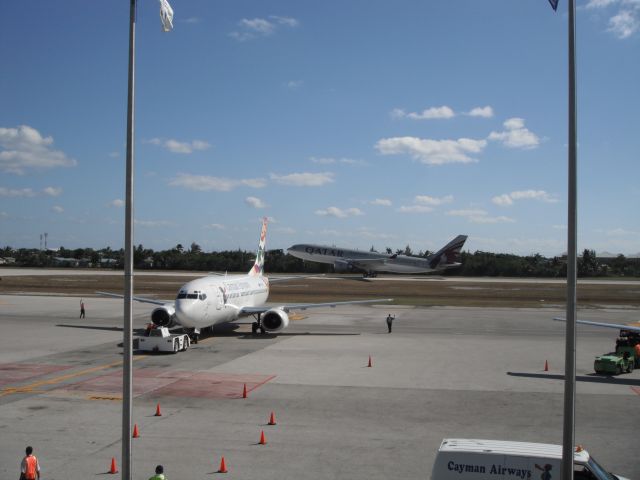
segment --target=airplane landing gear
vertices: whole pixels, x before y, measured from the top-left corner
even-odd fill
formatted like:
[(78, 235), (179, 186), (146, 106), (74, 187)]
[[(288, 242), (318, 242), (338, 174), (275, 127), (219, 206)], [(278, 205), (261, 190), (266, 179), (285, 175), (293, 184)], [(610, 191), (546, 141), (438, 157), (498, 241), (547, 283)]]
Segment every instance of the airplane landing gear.
[(195, 344), (199, 343), (198, 342), (200, 334), (200, 330), (196, 328), (194, 328), (189, 334), (190, 340), (191, 338), (191, 343)]
[(257, 315), (257, 321), (253, 322), (252, 325), (252, 334), (255, 335), (259, 332), (262, 334), (266, 334), (267, 332), (262, 325), (261, 319), (261, 315)]

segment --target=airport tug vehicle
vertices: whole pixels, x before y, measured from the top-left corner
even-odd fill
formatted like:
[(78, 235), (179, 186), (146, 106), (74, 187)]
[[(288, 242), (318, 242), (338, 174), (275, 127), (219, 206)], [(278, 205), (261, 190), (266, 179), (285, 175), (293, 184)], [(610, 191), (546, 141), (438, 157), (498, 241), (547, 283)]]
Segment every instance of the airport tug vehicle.
[(180, 351), (186, 351), (190, 345), (190, 340), (188, 334), (184, 333), (178, 334), (172, 334), (167, 327), (148, 326), (147, 329), (147, 336), (138, 337), (138, 349), (142, 351), (159, 352), (168, 352), (177, 353)]
[(640, 367), (640, 356), (636, 347), (640, 342), (640, 334), (626, 330), (621, 330), (619, 338), (616, 341), (616, 347), (615, 351), (602, 356), (596, 356), (594, 363), (594, 369), (597, 374), (613, 374), (617, 375), (624, 372), (631, 373), (635, 367)]

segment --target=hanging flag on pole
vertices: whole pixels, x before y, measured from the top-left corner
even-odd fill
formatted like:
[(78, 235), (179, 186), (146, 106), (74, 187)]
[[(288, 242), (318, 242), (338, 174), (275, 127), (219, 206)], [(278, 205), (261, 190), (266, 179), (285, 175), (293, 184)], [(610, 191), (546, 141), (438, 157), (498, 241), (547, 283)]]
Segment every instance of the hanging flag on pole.
[(557, 10), (558, 0), (549, 0), (549, 2), (554, 10), (555, 11)]
[(174, 12), (167, 0), (159, 0), (160, 4), (160, 15), (162, 26), (164, 32), (170, 32), (173, 28), (173, 24), (172, 24)]

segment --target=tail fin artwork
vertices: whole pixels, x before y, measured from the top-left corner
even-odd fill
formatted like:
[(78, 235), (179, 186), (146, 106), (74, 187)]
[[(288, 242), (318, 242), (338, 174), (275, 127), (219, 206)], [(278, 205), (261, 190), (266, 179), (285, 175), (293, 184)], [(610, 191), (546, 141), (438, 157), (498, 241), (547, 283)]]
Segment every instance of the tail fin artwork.
[(458, 235), (458, 236), (429, 258), (429, 263), (432, 269), (437, 269), (448, 268), (460, 265), (460, 254), (463, 246), (467, 239), (467, 235)]
[(267, 218), (264, 216), (263, 220), (258, 250), (256, 254), (256, 258), (253, 266), (247, 275), (254, 276), (261, 276), (264, 270), (265, 250), (266, 239), (267, 223)]

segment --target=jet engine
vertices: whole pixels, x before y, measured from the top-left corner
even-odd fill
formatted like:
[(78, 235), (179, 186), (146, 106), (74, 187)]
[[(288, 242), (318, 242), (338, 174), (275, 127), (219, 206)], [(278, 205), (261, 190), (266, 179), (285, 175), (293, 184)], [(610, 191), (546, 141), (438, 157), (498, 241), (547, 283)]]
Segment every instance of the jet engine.
[(262, 327), (268, 332), (275, 333), (281, 331), (286, 328), (289, 324), (289, 318), (288, 314), (284, 311), (280, 309), (271, 309), (262, 314), (261, 319)]
[(352, 266), (349, 262), (342, 260), (336, 260), (334, 263), (334, 270), (337, 272), (349, 272), (353, 271), (353, 267)]
[(165, 327), (172, 327), (177, 324), (176, 320), (175, 309), (173, 306), (163, 306), (154, 309), (151, 314), (151, 320), (156, 326)]

